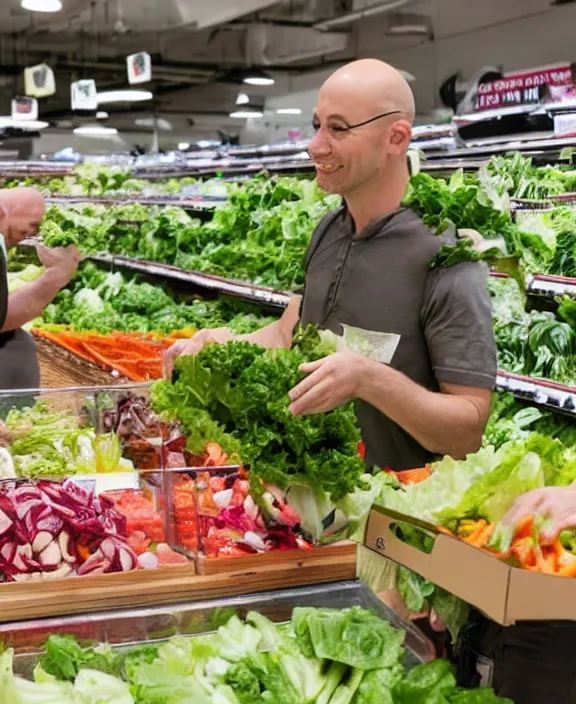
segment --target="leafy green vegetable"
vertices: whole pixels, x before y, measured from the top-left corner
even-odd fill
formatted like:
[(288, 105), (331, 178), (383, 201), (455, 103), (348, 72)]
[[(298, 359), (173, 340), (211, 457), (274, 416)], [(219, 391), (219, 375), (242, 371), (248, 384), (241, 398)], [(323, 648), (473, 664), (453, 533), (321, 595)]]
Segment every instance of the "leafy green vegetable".
[(223, 345), (209, 345), (196, 356), (180, 357), (176, 362), (172, 381), (156, 381), (151, 386), (152, 407), (166, 418), (180, 421), (187, 436), (190, 451), (201, 451), (209, 441), (218, 441), (229, 455), (241, 455), (244, 463), (251, 467), (251, 477), (284, 489), (293, 484), (303, 484), (325, 492), (335, 501), (356, 489), (363, 471), (363, 464), (356, 449), (360, 438), (352, 405), (348, 404), (328, 413), (297, 417), (290, 412), (288, 393), (301, 378), (300, 365), (326, 353), (317, 332), (317, 351), (304, 355), (297, 340), (291, 350), (269, 350), (241, 341), (233, 341)]
[(90, 669), (117, 676), (121, 674), (121, 665), (120, 658), (113, 653), (111, 649), (100, 646), (96, 648), (83, 648), (73, 637), (65, 635), (50, 635), (44, 647), (44, 653), (39, 662), (44, 672), (62, 681), (74, 682), (81, 670)]
[(421, 613), (424, 609), (428, 598), (431, 597), (435, 590), (435, 586), (430, 582), (426, 580), (407, 568), (400, 567), (398, 575), (398, 589), (405, 605), (412, 613)]
[(126, 331), (170, 333), (178, 329), (227, 326), (238, 334), (250, 333), (274, 319), (263, 316), (257, 306), (232, 298), (222, 297), (214, 301), (196, 299), (180, 301), (158, 286), (139, 282), (137, 277), (128, 279), (119, 273), (109, 274), (90, 263), (84, 263), (72, 282), (56, 296), (43, 312), (42, 318), (35, 321), (36, 327), (66, 325), (77, 331), (93, 330), (105, 334), (115, 330)]
[[(440, 704), (506, 704), (489, 690), (461, 690), (456, 687), (450, 665), (441, 659), (406, 672), (404, 664), (403, 631), (399, 631), (370, 611), (354, 607), (341, 610), (306, 608), (295, 609), (291, 623), (275, 624), (257, 612), (248, 613), (246, 624), (234, 616), (215, 633), (193, 637), (176, 636), (166, 642), (119, 649), (114, 653), (100, 645), (84, 648), (67, 636), (52, 636), (46, 653), (36, 668), (34, 683), (14, 676), (12, 666), (13, 653), (9, 649), (0, 656), (0, 700), (9, 704), (416, 704), (422, 702)], [(324, 653), (317, 658), (315, 650)]]
[(311, 647), (316, 657), (341, 663), (357, 669), (368, 670), (394, 666), (401, 658), (404, 633), (395, 629), (372, 612), (356, 607), (348, 609), (294, 609), (292, 620), (294, 630), (304, 652), (309, 654)]

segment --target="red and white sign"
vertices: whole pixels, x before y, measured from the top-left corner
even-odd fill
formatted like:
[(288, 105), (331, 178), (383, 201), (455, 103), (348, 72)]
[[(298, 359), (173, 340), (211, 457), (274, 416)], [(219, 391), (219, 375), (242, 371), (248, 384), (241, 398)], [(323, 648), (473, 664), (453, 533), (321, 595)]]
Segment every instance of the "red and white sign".
[(545, 67), (506, 74), (502, 79), (478, 85), (477, 110), (493, 109), (514, 105), (539, 102), (542, 87), (561, 87), (574, 85), (574, 77), (572, 65), (568, 64), (562, 64), (555, 66)]

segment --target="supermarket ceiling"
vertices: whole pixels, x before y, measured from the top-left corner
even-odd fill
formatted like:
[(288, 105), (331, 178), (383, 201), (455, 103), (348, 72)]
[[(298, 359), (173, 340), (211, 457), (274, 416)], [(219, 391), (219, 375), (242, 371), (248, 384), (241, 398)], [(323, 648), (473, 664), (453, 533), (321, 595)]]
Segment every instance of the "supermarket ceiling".
[(60, 13), (32, 12), (21, 8), (21, 0), (0, 0), (0, 114), (6, 114), (11, 96), (23, 92), (23, 67), (45, 62), (55, 70), (57, 94), (41, 100), (40, 115), (52, 121), (70, 118), (70, 82), (82, 78), (95, 78), (99, 91), (127, 87), (125, 55), (146, 50), (153, 56), (153, 103), (107, 105), (106, 110), (117, 119), (155, 110), (157, 115), (192, 120), (204, 117), (226, 118), (235, 104), (241, 84), (241, 70), (254, 66), (263, 68), (277, 80), (270, 88), (251, 88), (247, 91), (251, 102), (263, 105), (265, 98), (281, 99), (284, 94), (308, 93), (317, 86), (322, 73), (352, 58), (371, 55), (386, 58), (388, 54), (435, 42), (443, 38), (462, 35), (477, 28), (551, 12), (561, 12), (563, 8), (552, 8), (552, 0), (431, 0), (257, 0), (63, 0)]

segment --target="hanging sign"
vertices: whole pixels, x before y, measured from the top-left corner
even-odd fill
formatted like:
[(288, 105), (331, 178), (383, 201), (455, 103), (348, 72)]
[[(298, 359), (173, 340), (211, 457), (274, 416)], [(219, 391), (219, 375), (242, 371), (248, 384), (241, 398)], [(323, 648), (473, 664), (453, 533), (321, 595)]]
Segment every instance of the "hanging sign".
[(38, 119), (38, 102), (35, 98), (31, 98), (26, 96), (17, 96), (12, 99), (11, 106), (11, 118), (16, 121), (34, 120), (34, 121)]
[(92, 111), (96, 111), (98, 106), (96, 83), (94, 79), (86, 79), (71, 83), (71, 102), (72, 110)]
[(52, 96), (56, 91), (55, 80), (53, 71), (47, 64), (42, 64), (26, 68), (24, 71), (25, 95), (37, 98)]
[(127, 65), (128, 79), (130, 84), (139, 84), (151, 81), (152, 77), (152, 66), (150, 54), (146, 52), (141, 52), (127, 57)]
[(569, 64), (563, 64), (552, 67), (544, 67), (537, 69), (515, 72), (504, 75), (502, 79), (478, 85), (477, 106), (478, 110), (492, 109), (540, 102), (542, 94), (554, 89), (574, 85), (573, 65)]

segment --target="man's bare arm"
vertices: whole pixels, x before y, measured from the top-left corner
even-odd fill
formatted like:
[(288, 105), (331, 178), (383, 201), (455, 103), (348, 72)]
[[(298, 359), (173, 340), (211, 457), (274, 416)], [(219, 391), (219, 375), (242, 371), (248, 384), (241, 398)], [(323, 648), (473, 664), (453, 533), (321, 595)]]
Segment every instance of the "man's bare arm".
[(49, 268), (36, 280), (9, 295), (7, 313), (1, 332), (8, 332), (19, 328), (35, 318), (40, 316), (45, 307), (50, 303), (59, 291), (67, 282), (58, 271)]
[(71, 279), (75, 272), (80, 259), (80, 256), (76, 247), (72, 245), (65, 248), (56, 248), (52, 249), (40, 246), (37, 248), (39, 259), (46, 269), (38, 279), (15, 292), (9, 294), (6, 318), (0, 332), (11, 331), (21, 327), (28, 322), (39, 316), (56, 295)]
[(299, 321), (299, 316), (301, 297), (294, 295), (290, 300), (280, 319), (268, 325), (253, 333), (245, 335), (239, 336), (239, 339), (243, 339), (267, 348), (290, 348), (294, 330)]

